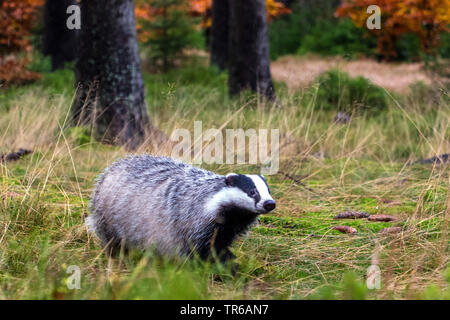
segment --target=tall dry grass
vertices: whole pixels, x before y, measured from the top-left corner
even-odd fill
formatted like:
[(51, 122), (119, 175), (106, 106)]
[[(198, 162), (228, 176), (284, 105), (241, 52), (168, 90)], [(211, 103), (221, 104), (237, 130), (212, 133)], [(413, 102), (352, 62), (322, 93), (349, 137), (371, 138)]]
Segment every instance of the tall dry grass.
[[(137, 298), (141, 297), (166, 298), (294, 298), (315, 297), (420, 298), (431, 284), (444, 288), (448, 287), (443, 274), (448, 267), (449, 171), (446, 165), (408, 166), (412, 161), (450, 151), (450, 107), (445, 97), (423, 101), (390, 95), (389, 109), (377, 116), (355, 115), (348, 125), (333, 123), (334, 113), (321, 111), (317, 106), (314, 94), (281, 94), (282, 109), (255, 100), (242, 107), (246, 102), (224, 98), (220, 89), (196, 87), (187, 88), (179, 85), (149, 103), (151, 121), (168, 135), (177, 127), (193, 131), (193, 121), (201, 120), (204, 128), (275, 128), (280, 130), (280, 173), (267, 178), (279, 207), (274, 215), (264, 219), (247, 238), (234, 245), (242, 269), (235, 280), (215, 281), (211, 273), (216, 267), (204, 267), (185, 261), (180, 264), (159, 264), (146, 256), (107, 259), (94, 238), (87, 234), (83, 221), (88, 212), (88, 203), (94, 180), (103, 168), (128, 153), (123, 148), (98, 144), (93, 140), (89, 129), (70, 129), (65, 126), (73, 95), (71, 91), (55, 96), (37, 85), (10, 100), (0, 119), (0, 146), (3, 153), (23, 146), (34, 151), (32, 156), (15, 163), (0, 163), (1, 222), (0, 229), (0, 298)], [(380, 237), (376, 231), (385, 226), (359, 221), (351, 222), (360, 232), (352, 237), (331, 232), (335, 213), (350, 209), (393, 214), (401, 218), (402, 233), (389, 237)], [(359, 286), (364, 279), (366, 269), (373, 261), (374, 255), (382, 270), (383, 289), (372, 293), (364, 291), (361, 296), (344, 274), (350, 269), (360, 277), (355, 283)], [(65, 270), (69, 264), (80, 264), (84, 278), (81, 291), (68, 291), (64, 284), (67, 279)], [(258, 172), (258, 166), (209, 165), (204, 167), (223, 173), (231, 171)], [(138, 151), (170, 155), (170, 148), (156, 148), (150, 143)], [(336, 291), (326, 289), (334, 286)]]

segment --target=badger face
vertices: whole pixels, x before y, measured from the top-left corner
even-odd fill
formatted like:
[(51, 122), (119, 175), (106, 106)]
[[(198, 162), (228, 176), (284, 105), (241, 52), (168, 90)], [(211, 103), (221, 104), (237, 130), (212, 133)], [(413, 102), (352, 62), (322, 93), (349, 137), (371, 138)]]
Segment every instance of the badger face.
[(244, 175), (231, 173), (226, 176), (226, 184), (230, 189), (230, 195), (234, 205), (248, 210), (252, 212), (260, 214), (267, 213), (275, 209), (276, 204), (270, 193), (270, 190), (264, 177), (259, 175)]

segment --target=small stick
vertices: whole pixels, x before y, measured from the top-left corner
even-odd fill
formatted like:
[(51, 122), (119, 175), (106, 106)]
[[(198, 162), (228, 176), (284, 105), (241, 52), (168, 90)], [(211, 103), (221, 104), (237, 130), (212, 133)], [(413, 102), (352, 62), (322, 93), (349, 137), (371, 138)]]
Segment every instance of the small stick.
[(24, 149), (20, 148), (17, 152), (13, 152), (8, 154), (4, 154), (0, 155), (0, 162), (7, 162), (16, 161), (23, 157), (24, 156), (29, 154), (33, 152), (32, 151), (27, 149)]
[(294, 177), (289, 174), (282, 171), (279, 172), (285, 177), (293, 181), (297, 184), (303, 187), (307, 190), (313, 193), (318, 194), (320, 194), (308, 187), (308, 186), (298, 179)]

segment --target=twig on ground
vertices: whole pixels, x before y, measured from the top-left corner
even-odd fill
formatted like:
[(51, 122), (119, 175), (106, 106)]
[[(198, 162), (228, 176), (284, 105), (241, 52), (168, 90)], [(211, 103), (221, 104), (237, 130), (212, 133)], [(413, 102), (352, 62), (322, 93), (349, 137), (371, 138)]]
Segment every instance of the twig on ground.
[(23, 157), (24, 156), (32, 153), (32, 150), (24, 149), (20, 148), (18, 151), (9, 153), (10, 154), (1, 154), (0, 157), (0, 162), (7, 162), (16, 161)]
[(313, 193), (320, 195), (319, 193), (310, 188), (304, 183), (299, 179), (296, 178), (289, 174), (282, 171), (280, 171), (280, 175), (281, 174), (285, 177), (293, 181), (297, 184), (301, 186), (307, 190)]

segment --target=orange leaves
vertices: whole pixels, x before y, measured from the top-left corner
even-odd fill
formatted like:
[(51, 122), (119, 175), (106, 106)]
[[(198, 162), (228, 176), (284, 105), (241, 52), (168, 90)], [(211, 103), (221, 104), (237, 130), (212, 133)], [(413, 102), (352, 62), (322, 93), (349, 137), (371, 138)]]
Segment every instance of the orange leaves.
[(138, 4), (135, 8), (135, 13), (137, 25), (136, 27), (137, 29), (138, 39), (143, 42), (147, 42), (150, 38), (151, 37), (151, 33), (145, 29), (141, 21), (153, 21), (153, 20), (157, 13), (156, 10), (152, 9), (148, 3), (141, 3), (143, 4)]
[(190, 7), (190, 14), (194, 15), (195, 16), (200, 16), (204, 15), (211, 9), (212, 5), (212, 0), (191, 0), (189, 1)]
[(22, 59), (10, 54), (15, 52), (31, 50), (31, 45), (28, 39), (31, 30), (36, 19), (36, 8), (44, 4), (44, 0), (5, 0), (0, 3), (0, 88), (15, 84), (19, 85), (39, 78), (39, 74), (26, 70), (26, 66), (28, 62), (26, 59)]
[(274, 0), (266, 0), (267, 16), (269, 22), (285, 14), (290, 14), (291, 12), (290, 8), (285, 7), (283, 3), (278, 2)]
[(196, 17), (202, 17), (201, 26), (203, 28), (207, 28), (211, 27), (212, 23), (212, 15), (211, 11), (212, 7), (212, 1), (214, 0), (189, 0), (189, 6), (190, 4), (189, 13), (190, 15)]
[[(194, 16), (201, 16), (210, 15), (213, 0), (189, 0), (190, 6), (190, 14)], [(291, 13), (290, 9), (285, 7), (283, 3), (278, 2), (275, 0), (266, 0), (266, 4), (268, 20), (269, 21), (278, 17), (282, 15)]]
[[(186, 0), (188, 5), (187, 9), (190, 15), (194, 17), (201, 17), (202, 19), (200, 25), (203, 28), (209, 28), (212, 23), (212, 13), (211, 15), (212, 1), (214, 0)], [(274, 0), (266, 0), (267, 12), (267, 16), (269, 22), (281, 16), (282, 15), (291, 13), (290, 9), (286, 7), (281, 3)], [(151, 20), (153, 15), (157, 13), (151, 11), (150, 5), (143, 0), (139, 0), (137, 4), (135, 12), (138, 19)], [(141, 36), (144, 32), (142, 30), (142, 26), (138, 24), (138, 30), (142, 31)]]
[[(381, 17), (382, 21), (381, 30), (374, 29), (368, 31), (377, 38), (377, 45), (379, 53), (389, 60), (398, 56), (394, 45), (400, 35), (410, 33), (415, 34), (420, 40), (421, 46), (423, 51), (428, 54), (432, 53), (432, 50), (438, 46), (440, 33), (449, 31), (448, 25), (450, 24), (450, 0), (379, 0), (375, 2), (381, 8)], [(374, 4), (373, 0), (343, 0), (336, 12), (336, 16), (341, 17), (350, 17), (356, 26), (365, 27), (365, 24), (370, 15), (366, 12), (367, 7)]]
[(150, 20), (151, 18), (151, 13), (150, 6), (147, 4), (143, 4), (139, 6), (138, 5), (135, 9), (135, 12), (136, 18), (141, 19)]
[(20, 59), (14, 55), (11, 55), (6, 57), (0, 58), (0, 89), (10, 86), (12, 84), (20, 85), (36, 80), (41, 76), (38, 74), (25, 69), (28, 62), (26, 59)]
[(33, 6), (36, 7), (43, 6), (45, 2), (45, 0), (28, 0), (28, 3)]
[(30, 31), (36, 18), (36, 7), (42, 5), (44, 1), (42, 0), (8, 0), (0, 2), (0, 53), (6, 53), (23, 50), (30, 50), (31, 46), (27, 38), (30, 34)]
[[(149, 28), (149, 24), (160, 24), (156, 21), (163, 16), (167, 17), (176, 12), (188, 12), (192, 17), (191, 6), (190, 1), (186, 0), (169, 0), (165, 1), (157, 0), (141, 0), (136, 2), (135, 13), (137, 24), (138, 40), (145, 43), (152, 39), (156, 38), (162, 35), (164, 27), (161, 24), (160, 28)], [(197, 10), (201, 10), (201, 6), (196, 6)], [(161, 30), (154, 30), (159, 29)]]
[[(266, 0), (267, 17), (269, 22), (285, 14), (290, 14), (291, 10), (282, 3), (275, 0)], [(190, 13), (193, 15), (205, 16), (210, 16), (211, 14), (212, 0), (189, 0), (191, 5), (191, 9)]]

